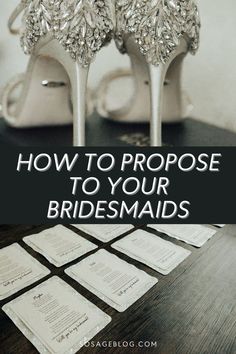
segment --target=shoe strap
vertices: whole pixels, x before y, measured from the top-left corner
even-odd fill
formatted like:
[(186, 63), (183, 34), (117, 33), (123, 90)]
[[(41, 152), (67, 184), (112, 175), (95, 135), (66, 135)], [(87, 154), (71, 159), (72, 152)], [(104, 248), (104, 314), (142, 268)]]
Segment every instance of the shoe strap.
[(28, 0), (21, 0), (21, 1), (16, 7), (13, 11), (9, 18), (8, 22), (8, 26), (10, 33), (16, 35), (20, 33), (20, 28), (14, 28), (14, 24), (16, 20), (21, 13), (24, 9)]
[(109, 110), (107, 106), (107, 93), (109, 89), (110, 84), (116, 80), (128, 77), (132, 77), (132, 73), (131, 69), (127, 69), (119, 68), (115, 70), (110, 72), (102, 78), (102, 79), (96, 89), (95, 104), (96, 111), (98, 112), (100, 116), (106, 118), (110, 117), (111, 112)]
[(5, 86), (2, 91), (0, 95), (0, 117), (5, 119), (9, 124), (14, 125), (15, 125), (16, 118), (11, 116), (10, 112), (9, 111), (10, 97), (13, 91), (19, 86), (23, 83), (25, 76), (24, 74), (18, 74), (12, 78)]
[[(110, 85), (117, 80), (128, 78), (132, 78), (133, 74), (131, 69), (125, 69), (121, 68), (113, 71), (104, 76), (98, 85), (95, 91), (96, 92), (95, 97), (95, 108), (98, 114), (104, 118), (110, 118), (115, 119), (115, 118), (112, 118), (112, 112), (109, 108), (107, 100), (107, 94), (109, 91)], [(181, 91), (181, 96), (183, 108), (183, 116), (179, 118), (184, 118), (189, 117), (194, 108), (194, 107), (188, 95), (185, 91)], [(116, 111), (116, 118), (116, 120), (122, 120), (117, 118), (122, 118), (122, 107), (118, 115)], [(133, 117), (132, 122), (139, 122)], [(148, 116), (146, 120), (148, 121)], [(162, 121), (165, 122), (165, 120)]]
[[(13, 116), (9, 109), (11, 103), (15, 103), (16, 102), (11, 102), (11, 98), (13, 91), (15, 91), (18, 87), (23, 85), (25, 80), (25, 74), (21, 73), (23, 74), (18, 74), (13, 77), (5, 86), (1, 91), (0, 94), (0, 118), (4, 118), (4, 119), (9, 125), (15, 127), (15, 128), (19, 128), (21, 127), (21, 123), (17, 120), (17, 116)], [(94, 91), (88, 88), (87, 91), (87, 98), (86, 103), (87, 115), (89, 116), (93, 113), (95, 104), (94, 95)], [(29, 121), (28, 123), (27, 121), (28, 127), (34, 126), (33, 122)], [(60, 122), (55, 121), (55, 125)]]

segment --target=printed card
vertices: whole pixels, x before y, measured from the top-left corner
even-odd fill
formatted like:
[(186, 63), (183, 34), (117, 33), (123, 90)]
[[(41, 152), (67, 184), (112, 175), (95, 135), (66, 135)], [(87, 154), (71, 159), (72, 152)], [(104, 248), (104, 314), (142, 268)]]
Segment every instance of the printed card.
[(147, 232), (143, 230), (136, 230), (136, 231), (113, 244), (112, 247), (117, 250), (142, 263), (147, 265), (160, 273), (164, 275), (168, 274), (173, 270), (191, 254), (191, 252), (179, 246), (177, 246), (153, 234)]
[(38, 286), (7, 304), (2, 308), (5, 312), (37, 349), (39, 353), (48, 354), (75, 354), (85, 343), (89, 341), (111, 321), (111, 318), (77, 292), (70, 286), (58, 277), (52, 277), (47, 281)]
[(36, 251), (43, 255), (48, 261), (58, 267), (62, 266), (72, 261), (97, 248), (97, 246), (69, 229), (61, 225), (57, 226), (49, 229), (47, 229), (40, 233), (25, 237), (24, 242)]
[(84, 224), (78, 225), (80, 224), (74, 224), (73, 226), (84, 232), (101, 241), (105, 243), (109, 242), (127, 232), (134, 228), (134, 226), (132, 225), (126, 225), (106, 224), (107, 225), (94, 224), (88, 225), (90, 224)]
[(15, 243), (11, 245), (0, 250), (0, 301), (6, 298), (39, 280), (44, 277), (51, 273), (49, 270), (35, 259), (19, 245)]
[(157, 279), (140, 270), (134, 266), (119, 258), (115, 255), (110, 253), (105, 250), (99, 250), (99, 251), (86, 258), (77, 264), (69, 268), (65, 271), (68, 275), (81, 284), (86, 288), (118, 311), (123, 312), (146, 293), (151, 288), (157, 283)]
[(203, 225), (174, 225), (160, 224), (156, 225), (152, 224), (148, 226), (158, 231), (166, 234), (171, 237), (172, 237), (199, 248), (203, 246), (203, 245), (218, 231), (214, 229)]

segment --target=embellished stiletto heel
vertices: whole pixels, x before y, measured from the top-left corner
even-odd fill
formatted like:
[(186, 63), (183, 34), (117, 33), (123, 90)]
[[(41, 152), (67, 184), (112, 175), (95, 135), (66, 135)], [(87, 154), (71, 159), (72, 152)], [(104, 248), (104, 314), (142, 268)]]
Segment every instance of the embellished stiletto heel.
[[(65, 54), (64, 50), (58, 42), (59, 41), (53, 40), (38, 50), (37, 57), (49, 58), (60, 64), (65, 70), (68, 76), (67, 82), (69, 86), (71, 93), (71, 97), (73, 116), (73, 146), (85, 146), (85, 129), (86, 107), (87, 79), (88, 81), (89, 64), (86, 64), (86, 67), (81, 65), (75, 61), (69, 56)], [(54, 89), (58, 87), (66, 85), (65, 82), (55, 81), (50, 80), (45, 83), (46, 87)]]
[(181, 41), (181, 43), (178, 47), (173, 53), (169, 59), (165, 64), (162, 63), (157, 66), (152, 65), (148, 64), (150, 82), (149, 86), (150, 86), (150, 142), (152, 146), (162, 146), (162, 128), (164, 105), (166, 114), (165, 118), (170, 117), (172, 122), (178, 120), (178, 116), (182, 118), (182, 105), (181, 92), (180, 79), (169, 83), (169, 75), (167, 79), (167, 74), (174, 66), (176, 57), (179, 60), (183, 59), (183, 53), (185, 54), (187, 50), (187, 46), (185, 41)]
[[(74, 138), (74, 146), (81, 146), (85, 145), (86, 90), (89, 67), (97, 52), (111, 39), (114, 26), (114, 8), (111, 0), (76, 0), (70, 1), (64, 0), (60, 1), (42, 0), (22, 0), (8, 22), (13, 34), (20, 32), (12, 27), (17, 16), (23, 11), (23, 18), (21, 31), (21, 45), (25, 53), (31, 55), (26, 74), (14, 80), (7, 85), (2, 97), (2, 109), (4, 117), (10, 125), (17, 127), (63, 124), (71, 123), (73, 114)], [(14, 104), (10, 106), (9, 97), (12, 91), (21, 84), (22, 88), (19, 100)]]
[(131, 62), (135, 88), (134, 95), (129, 103), (120, 109), (111, 110), (107, 109), (106, 93), (110, 84), (119, 77), (119, 73), (112, 73), (111, 78), (107, 77), (102, 83), (98, 92), (98, 109), (105, 117), (124, 122), (139, 122), (150, 121), (150, 127), (151, 145), (161, 145), (161, 122), (178, 122), (188, 115), (192, 107), (182, 92), (181, 81), (182, 61), (189, 50), (193, 55), (197, 51), (199, 43), (200, 21), (197, 6), (193, 0), (117, 0), (116, 5), (116, 18), (117, 22), (116, 35), (116, 42), (120, 51), (129, 55)]

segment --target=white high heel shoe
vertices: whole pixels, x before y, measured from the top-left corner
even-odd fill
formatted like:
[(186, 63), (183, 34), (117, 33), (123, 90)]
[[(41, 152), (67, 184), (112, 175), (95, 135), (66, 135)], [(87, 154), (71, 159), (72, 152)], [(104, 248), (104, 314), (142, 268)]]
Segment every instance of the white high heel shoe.
[[(23, 23), (21, 29), (21, 45), (25, 53), (31, 56), (25, 76), (14, 79), (3, 93), (2, 108), (5, 119), (12, 125), (22, 127), (26, 126), (41, 125), (43, 120), (44, 125), (63, 124), (71, 122), (71, 109), (73, 108), (74, 146), (83, 146), (85, 142), (86, 91), (88, 73), (90, 64), (101, 47), (110, 41), (114, 26), (114, 8), (111, 0), (64, 0), (60, 1), (40, 0), (22, 0), (10, 19), (9, 24), (11, 28), (16, 17), (23, 11)], [(9, 106), (8, 98), (11, 91), (21, 83), (23, 87), (19, 99), (15, 105)], [(12, 29), (12, 33), (17, 33), (18, 29)]]
[(141, 122), (150, 120), (151, 128), (151, 145), (158, 146), (162, 144), (161, 133), (161, 122), (176, 122), (188, 115), (193, 107), (182, 91), (181, 84), (181, 75), (183, 60), (188, 50), (193, 54), (197, 51), (199, 43), (200, 21), (197, 7), (194, 0), (116, 0), (116, 18), (117, 22), (116, 37), (117, 46), (123, 54), (127, 52), (131, 60), (135, 84), (135, 93), (130, 102), (122, 109), (108, 110), (107, 93), (110, 85), (121, 76), (127, 77), (131, 73), (114, 72), (103, 80), (98, 91), (97, 105), (99, 113), (106, 117), (123, 122)]

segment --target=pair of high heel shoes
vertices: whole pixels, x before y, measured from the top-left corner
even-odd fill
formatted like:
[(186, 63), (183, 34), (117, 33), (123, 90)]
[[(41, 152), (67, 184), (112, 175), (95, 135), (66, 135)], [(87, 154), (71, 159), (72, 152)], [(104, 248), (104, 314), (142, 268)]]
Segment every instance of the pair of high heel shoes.
[[(182, 119), (183, 113), (183, 100), (181, 88), (181, 71), (183, 59), (187, 52), (195, 53), (198, 49), (200, 25), (198, 11), (195, 1), (191, 0), (22, 0), (10, 19), (9, 25), (13, 33), (18, 31), (12, 28), (16, 17), (23, 11), (23, 19), (20, 31), (21, 45), (25, 53), (31, 55), (26, 74), (11, 83), (5, 91), (2, 104), (3, 114), (9, 123), (16, 126), (42, 125), (42, 120), (46, 125), (55, 124), (64, 124), (73, 121), (75, 146), (83, 146), (85, 142), (86, 95), (89, 67), (97, 52), (114, 38), (120, 51), (129, 55), (132, 65), (135, 82), (135, 93), (129, 105), (116, 111), (106, 112), (111, 119), (133, 122), (142, 121), (146, 119), (150, 120), (150, 138), (152, 147), (162, 145), (161, 130), (162, 119), (169, 122)], [(8, 99), (10, 92), (20, 83), (24, 83), (19, 100), (15, 105), (9, 105)]]

